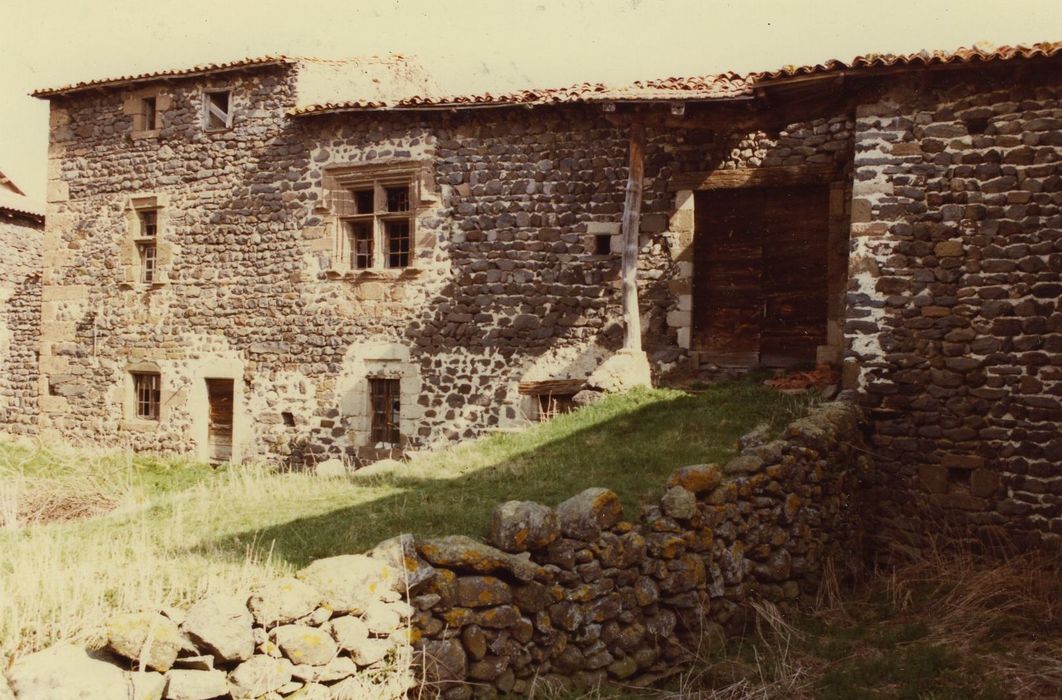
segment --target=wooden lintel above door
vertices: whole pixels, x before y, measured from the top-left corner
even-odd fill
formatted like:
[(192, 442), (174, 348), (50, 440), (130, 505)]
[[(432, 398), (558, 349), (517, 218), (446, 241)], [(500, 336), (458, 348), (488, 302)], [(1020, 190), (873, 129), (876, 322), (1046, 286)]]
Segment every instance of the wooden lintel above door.
[(674, 177), (669, 181), (669, 191), (690, 190), (694, 191), (753, 187), (780, 187), (810, 184), (824, 184), (838, 179), (841, 173), (840, 169), (833, 165), (809, 165), (807, 166), (780, 166), (774, 167), (722, 169), (703, 172), (693, 172)]

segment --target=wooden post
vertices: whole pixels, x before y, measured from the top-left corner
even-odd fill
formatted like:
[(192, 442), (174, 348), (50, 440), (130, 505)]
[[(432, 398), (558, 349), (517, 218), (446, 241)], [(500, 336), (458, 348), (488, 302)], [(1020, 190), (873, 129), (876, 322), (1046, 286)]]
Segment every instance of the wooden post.
[(623, 308), (625, 328), (624, 349), (641, 351), (641, 330), (637, 283), (638, 245), (640, 222), (640, 212), (643, 188), (645, 135), (644, 126), (639, 123), (632, 123), (630, 130), (629, 170), (622, 224), (623, 249), (622, 262), (622, 276)]

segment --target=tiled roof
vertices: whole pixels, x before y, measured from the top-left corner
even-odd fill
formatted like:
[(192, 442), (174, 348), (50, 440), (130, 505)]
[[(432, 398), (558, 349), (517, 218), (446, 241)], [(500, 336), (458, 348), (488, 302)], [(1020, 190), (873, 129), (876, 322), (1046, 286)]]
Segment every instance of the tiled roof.
[(1042, 42), (1026, 46), (1005, 46), (989, 49), (974, 47), (948, 51), (920, 52), (906, 55), (872, 54), (857, 57), (848, 62), (830, 60), (820, 64), (801, 66), (787, 66), (774, 71), (754, 72), (743, 76), (733, 73), (687, 78), (667, 78), (634, 83), (619, 87), (586, 83), (558, 89), (526, 90), (498, 95), (488, 94), (440, 97), (418, 96), (393, 101), (363, 100), (327, 102), (299, 107), (290, 112), (295, 116), (342, 111), (413, 109), (456, 109), (485, 107), (530, 106), (601, 101), (664, 101), (671, 100), (694, 101), (720, 101), (751, 96), (756, 87), (787, 82), (809, 76), (836, 73), (866, 73), (949, 65), (976, 65), (1001, 61), (1052, 58), (1062, 55), (1062, 42)]
[(181, 69), (173, 69), (80, 82), (55, 88), (37, 90), (30, 94), (35, 97), (46, 98), (92, 89), (124, 84), (174, 77), (185, 77), (230, 71), (274, 64), (288, 64), (296, 62), (298, 59), (280, 55), (273, 55), (253, 58), (247, 58), (221, 63), (209, 63)]

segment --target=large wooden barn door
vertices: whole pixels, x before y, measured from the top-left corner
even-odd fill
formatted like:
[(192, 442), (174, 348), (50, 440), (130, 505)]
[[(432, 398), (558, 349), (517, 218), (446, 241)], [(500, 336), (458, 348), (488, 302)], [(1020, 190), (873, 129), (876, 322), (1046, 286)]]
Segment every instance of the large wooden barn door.
[(725, 189), (696, 192), (692, 348), (700, 352), (701, 360), (726, 367), (747, 367), (759, 364), (782, 366), (814, 361), (816, 348), (826, 341), (827, 287), (828, 187), (816, 185), (812, 186)]
[(211, 462), (226, 462), (231, 460), (232, 456), (234, 412), (234, 379), (206, 379), (208, 392), (209, 410), (208, 436), (209, 458)]

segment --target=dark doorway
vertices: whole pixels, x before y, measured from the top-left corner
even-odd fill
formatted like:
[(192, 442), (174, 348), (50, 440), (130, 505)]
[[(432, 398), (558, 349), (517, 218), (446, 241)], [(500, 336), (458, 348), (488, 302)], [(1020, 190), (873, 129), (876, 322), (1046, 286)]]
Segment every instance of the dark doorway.
[(232, 457), (234, 411), (234, 379), (206, 379), (209, 406), (208, 442), (209, 461), (218, 463), (230, 461)]
[(827, 287), (827, 251), (829, 228), (829, 194), (828, 185), (805, 185), (801, 186), (700, 191), (695, 194), (695, 221), (692, 349), (698, 351), (702, 360), (723, 366), (749, 367), (754, 365), (781, 366), (815, 362), (816, 348), (826, 343), (828, 298)]

